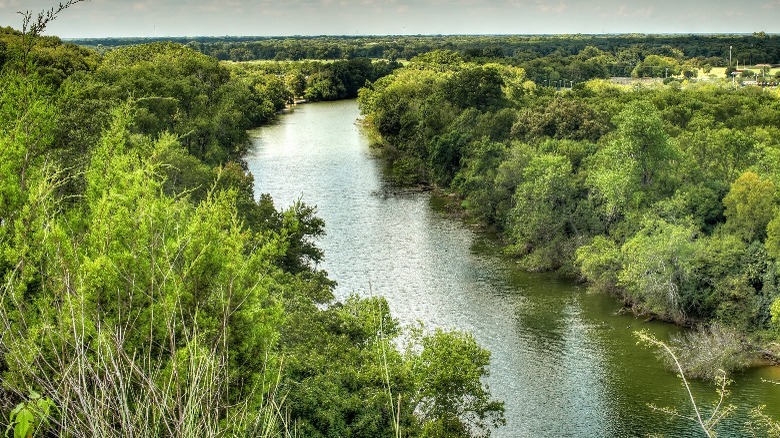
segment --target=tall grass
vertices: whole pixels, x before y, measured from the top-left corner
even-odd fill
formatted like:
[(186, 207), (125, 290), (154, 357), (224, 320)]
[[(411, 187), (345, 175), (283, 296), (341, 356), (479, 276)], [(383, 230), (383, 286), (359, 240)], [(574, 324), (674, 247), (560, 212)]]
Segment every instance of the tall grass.
[(284, 402), (277, 391), (281, 370), (277, 370), (274, 381), (264, 381), (243, 393), (260, 396), (235, 400), (229, 384), (234, 371), (228, 367), (228, 353), (200, 344), (197, 328), (176, 331), (175, 313), (164, 323), (169, 329), (168, 335), (173, 338), (177, 332), (186, 337), (184, 347), (158, 356), (140, 353), (154, 348), (129, 348), (125, 341), (128, 330), (138, 329), (127, 325), (106, 326), (86, 316), (84, 303), (76, 299), (66, 299), (58, 310), (60, 321), (68, 321), (67, 326), (54, 324), (42, 325), (37, 334), (25, 333), (19, 327), (31, 327), (23, 315), (11, 311), (15, 306), (13, 295), (5, 287), (2, 292), (5, 302), (0, 308), (0, 368), (0, 400), (4, 422), (9, 421), (9, 414), (14, 405), (25, 400), (31, 389), (52, 401), (55, 407), (39, 426), (49, 428), (37, 432), (69, 437), (212, 437), (245, 435), (263, 437), (292, 436), (283, 410)]

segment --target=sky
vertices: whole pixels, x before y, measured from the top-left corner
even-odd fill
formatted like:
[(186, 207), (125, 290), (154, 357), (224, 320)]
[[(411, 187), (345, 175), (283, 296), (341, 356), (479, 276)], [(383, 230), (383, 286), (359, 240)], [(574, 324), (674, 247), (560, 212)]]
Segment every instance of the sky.
[[(472, 34), (564, 34), (647, 33), (780, 33), (780, 0), (650, 0), (644, 1), (624, 0), (353, 0), (87, 0), (64, 11), (49, 26), (45, 34), (69, 38), (111, 37), (220, 36), (360, 35)], [(0, 0), (0, 25), (21, 28), (22, 18), (17, 12), (28, 10), (36, 13), (56, 5), (59, 0)]]

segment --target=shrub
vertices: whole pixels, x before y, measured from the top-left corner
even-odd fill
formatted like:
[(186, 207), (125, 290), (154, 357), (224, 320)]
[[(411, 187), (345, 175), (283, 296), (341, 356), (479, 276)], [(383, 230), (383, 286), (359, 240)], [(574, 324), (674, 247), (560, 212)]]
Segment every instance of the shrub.
[[(751, 355), (742, 336), (736, 330), (722, 326), (717, 323), (707, 327), (702, 327), (672, 337), (670, 344), (678, 359), (686, 375), (692, 378), (714, 380), (718, 375), (719, 369), (729, 373), (749, 366), (752, 360)], [(669, 368), (674, 366), (668, 356), (664, 356)]]

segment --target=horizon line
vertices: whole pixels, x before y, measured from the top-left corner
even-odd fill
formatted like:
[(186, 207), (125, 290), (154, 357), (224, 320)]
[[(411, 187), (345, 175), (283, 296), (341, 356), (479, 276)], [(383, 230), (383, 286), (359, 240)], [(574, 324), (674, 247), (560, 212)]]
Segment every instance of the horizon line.
[(760, 31), (752, 32), (657, 32), (659, 33), (631, 32), (599, 33), (531, 33), (527, 34), (515, 33), (481, 33), (421, 34), (318, 34), (304, 35), (300, 34), (286, 35), (199, 35), (139, 36), (110, 36), (88, 37), (58, 37), (63, 40), (138, 39), (174, 39), (197, 38), (259, 38), (266, 39), (289, 38), (361, 38), (370, 37), (374, 38), (389, 37), (415, 37), (419, 38), (430, 37), (550, 37), (561, 36), (565, 37), (580, 36), (601, 37), (642, 36), (650, 37), (655, 36), (751, 36), (762, 32), (769, 37), (780, 36), (780, 33), (768, 33)]

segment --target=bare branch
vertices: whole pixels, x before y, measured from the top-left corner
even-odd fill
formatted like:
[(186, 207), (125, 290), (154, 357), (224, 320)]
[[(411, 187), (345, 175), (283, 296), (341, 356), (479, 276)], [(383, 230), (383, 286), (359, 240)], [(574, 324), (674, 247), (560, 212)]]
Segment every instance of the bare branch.
[(47, 25), (52, 21), (63, 11), (76, 4), (77, 4), (88, 0), (69, 0), (64, 3), (59, 3), (58, 6), (39, 12), (36, 17), (35, 21), (32, 20), (33, 14), (30, 10), (16, 12), (23, 16), (23, 25), (22, 30), (23, 34), (32, 37), (36, 37), (45, 31)]

